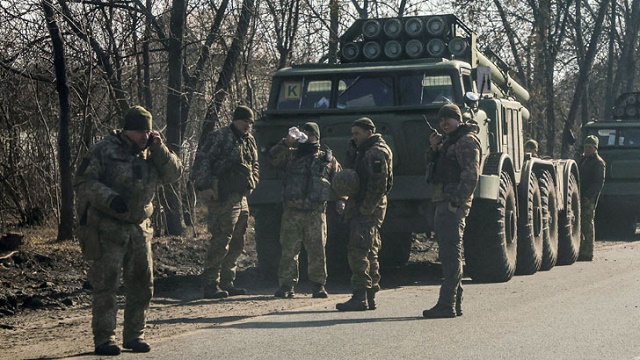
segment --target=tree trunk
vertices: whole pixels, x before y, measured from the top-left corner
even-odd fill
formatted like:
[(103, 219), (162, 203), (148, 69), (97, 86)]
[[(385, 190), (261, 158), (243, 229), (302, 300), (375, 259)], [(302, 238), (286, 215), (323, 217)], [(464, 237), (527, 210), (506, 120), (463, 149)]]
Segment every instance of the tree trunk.
[[(170, 29), (168, 63), (169, 70), (168, 75), (168, 82), (167, 105), (166, 113), (167, 119), (167, 128), (166, 135), (169, 148), (179, 156), (182, 142), (181, 121), (181, 100), (182, 78), (182, 50), (183, 36), (186, 13), (186, 6), (187, 0), (174, 0), (170, 20)], [(170, 235), (175, 235), (182, 236), (184, 232), (181, 189), (179, 182), (175, 183), (165, 187), (166, 201), (167, 207), (166, 212), (167, 230)]]
[(236, 30), (236, 34), (227, 54), (218, 80), (216, 84), (213, 102), (208, 108), (199, 140), (199, 147), (203, 145), (210, 133), (214, 131), (216, 123), (219, 121), (218, 115), (227, 96), (236, 65), (240, 56), (241, 50), (248, 32), (249, 24), (255, 13), (255, 0), (244, 0), (241, 13)]
[(70, 118), (69, 89), (67, 84), (64, 45), (51, 3), (47, 0), (42, 0), (42, 5), (53, 47), (56, 81), (60, 110), (60, 121), (58, 139), (58, 144), (60, 175), (61, 201), (59, 222), (58, 227), (57, 241), (69, 240), (73, 238), (73, 227), (74, 219), (72, 178), (71, 171), (71, 151), (69, 143), (69, 128)]

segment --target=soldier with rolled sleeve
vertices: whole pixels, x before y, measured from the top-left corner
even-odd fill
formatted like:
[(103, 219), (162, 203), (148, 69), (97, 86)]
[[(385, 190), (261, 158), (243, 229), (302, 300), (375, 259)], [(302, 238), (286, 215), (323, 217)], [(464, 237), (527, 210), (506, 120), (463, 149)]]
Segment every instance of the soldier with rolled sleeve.
[(126, 301), (124, 315), (123, 346), (135, 352), (150, 352), (150, 345), (144, 340), (145, 314), (153, 294), (153, 272), (151, 244), (153, 233), (150, 217), (153, 212), (152, 202), (157, 186), (177, 181), (183, 172), (180, 159), (165, 146), (158, 132), (152, 130), (152, 115), (141, 106), (134, 106), (125, 113), (123, 129), (113, 132), (90, 149), (78, 169), (74, 182), (79, 223), (77, 231), (84, 257), (90, 262), (89, 280), (93, 288), (92, 325), (96, 355), (118, 355), (122, 351), (115, 341), (116, 315), (118, 306), (116, 296), (122, 278), (126, 291)]
[(330, 150), (321, 148), (319, 126), (314, 122), (307, 122), (300, 128), (307, 138), (303, 142), (289, 135), (270, 149), (270, 160), (274, 167), (284, 172), (283, 179), (283, 211), (280, 236), (282, 250), (278, 273), (280, 287), (273, 296), (281, 298), (290, 298), (294, 296), (294, 289), (299, 279), (299, 267), (298, 258), (303, 244), (308, 256), (308, 278), (313, 283), (312, 298), (327, 298), (328, 294), (325, 288), (327, 275), (325, 248), (327, 236), (326, 203), (335, 197), (331, 188), (331, 182), (336, 172), (342, 168)]
[(258, 152), (256, 142), (251, 132), (255, 120), (253, 111), (245, 106), (239, 106), (235, 109), (231, 124), (213, 132), (196, 154), (191, 174), (196, 190), (200, 192), (200, 197), (208, 206), (208, 229), (211, 234), (210, 244), (206, 255), (202, 277), (205, 298), (223, 298), (230, 296), (246, 294), (246, 289), (235, 286), (237, 260), (243, 251), (249, 216), (247, 197), (257, 186), (259, 179)]
[(578, 261), (592, 261), (594, 247), (595, 237), (594, 218), (598, 200), (605, 181), (606, 163), (598, 153), (599, 140), (594, 134), (586, 137), (583, 146), (583, 153), (579, 163), (581, 198), (581, 243), (579, 252)]
[(352, 137), (347, 158), (346, 166), (355, 170), (359, 178), (359, 190), (357, 194), (349, 197), (344, 207), (344, 216), (350, 223), (350, 233), (347, 247), (349, 265), (352, 273), (351, 282), (353, 289), (353, 295), (348, 301), (335, 305), (338, 311), (355, 311), (372, 310), (376, 309), (375, 294), (380, 288), (379, 284), (380, 276), (378, 258), (378, 253), (381, 246), (380, 230), (386, 214), (387, 202), (387, 195), (393, 186), (393, 173), (392, 168), (393, 156), (391, 150), (380, 134), (375, 132), (376, 128), (372, 120), (364, 116), (354, 122), (351, 129)]
[(479, 180), (481, 151), (480, 142), (477, 136), (477, 127), (470, 123), (463, 122), (461, 111), (456, 104), (447, 104), (441, 108), (438, 115), (439, 123), (444, 135), (434, 131), (429, 135), (430, 147), (427, 153), (427, 162), (435, 164), (433, 176), (429, 180), (433, 187), (432, 201), (436, 202), (436, 209), (434, 221), (435, 233), (439, 247), (439, 253), (444, 279), (440, 289), (438, 302), (433, 308), (423, 311), (424, 318), (451, 318), (462, 315), (462, 292), (461, 281), (463, 272), (462, 257), (462, 242), (466, 218), (472, 205), (473, 195)]

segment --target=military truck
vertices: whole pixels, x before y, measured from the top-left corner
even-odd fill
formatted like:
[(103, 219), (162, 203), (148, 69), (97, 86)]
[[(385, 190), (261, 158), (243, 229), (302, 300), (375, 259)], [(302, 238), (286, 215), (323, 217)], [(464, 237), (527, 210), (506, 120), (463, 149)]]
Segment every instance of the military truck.
[(587, 123), (583, 128), (583, 136), (594, 135), (599, 139), (599, 153), (606, 162), (606, 177), (604, 187), (601, 194), (596, 212), (596, 230), (598, 238), (607, 237), (629, 239), (634, 237), (640, 214), (640, 163), (640, 92), (622, 93), (617, 99), (614, 105), (611, 118)]
[[(475, 34), (453, 14), (366, 19), (357, 20), (340, 38), (340, 64), (304, 64), (278, 70), (273, 76), (269, 102), (262, 118), (255, 124), (255, 133), (261, 153), (261, 183), (250, 199), (256, 222), (256, 235), (259, 265), (267, 273), (274, 273), (278, 267), (281, 177), (267, 160), (268, 149), (285, 136), (288, 128), (310, 121), (319, 123), (322, 141), (343, 164), (353, 121), (365, 115), (372, 119), (394, 153), (394, 186), (390, 193), (387, 215), (381, 231), (382, 243), (380, 258), (381, 266), (397, 266), (407, 263), (414, 233), (431, 233), (433, 206), (430, 200), (432, 188), (425, 180), (425, 156), (431, 127), (438, 128), (437, 112), (447, 102), (455, 102), (478, 127), (482, 147), (481, 174), (464, 236), (465, 272), (475, 280), (494, 282), (508, 281), (515, 273), (530, 274), (553, 267), (556, 263), (569, 264), (576, 261), (580, 239), (580, 217), (579, 174), (574, 160), (545, 160), (525, 155), (523, 147), (523, 123), (529, 120), (529, 112), (524, 105), (530, 96), (527, 91), (477, 49)], [(330, 204), (328, 208), (329, 237), (326, 249), (329, 271), (346, 271), (346, 226)]]

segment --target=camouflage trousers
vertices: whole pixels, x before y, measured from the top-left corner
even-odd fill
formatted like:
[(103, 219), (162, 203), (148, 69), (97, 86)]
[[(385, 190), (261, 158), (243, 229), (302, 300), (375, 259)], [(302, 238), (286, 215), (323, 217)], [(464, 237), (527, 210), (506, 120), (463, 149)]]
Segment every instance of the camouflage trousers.
[(299, 256), (302, 244), (307, 252), (308, 260), (308, 276), (310, 281), (324, 285), (326, 284), (327, 275), (325, 249), (327, 234), (327, 226), (325, 209), (314, 211), (305, 211), (286, 207), (283, 213), (281, 225), (280, 240), (282, 251), (278, 274), (279, 278), (279, 284), (282, 286), (295, 286), (299, 280)]
[(441, 264), (443, 275), (443, 281), (440, 290), (438, 303), (449, 306), (455, 304), (456, 294), (462, 292), (461, 281), (463, 273), (463, 262), (462, 245), (464, 229), (466, 225), (465, 219), (469, 212), (468, 208), (459, 207), (455, 213), (450, 210), (448, 201), (441, 201), (436, 204), (434, 223), (435, 233), (439, 248), (439, 257)]
[(349, 239), (347, 247), (348, 253), (348, 261), (352, 273), (351, 280), (351, 284), (354, 290), (359, 290), (371, 288), (379, 289), (379, 283), (381, 278), (379, 270), (378, 254), (381, 246), (380, 229), (386, 213), (386, 197), (379, 206), (374, 211), (372, 215), (365, 215), (359, 214), (350, 220), (350, 230)]
[(206, 286), (214, 282), (224, 287), (230, 287), (235, 280), (237, 267), (236, 263), (243, 250), (245, 241), (245, 234), (247, 229), (249, 214), (249, 210), (246, 197), (242, 194), (238, 194), (234, 193), (229, 195), (226, 200), (213, 202), (209, 207), (208, 228), (212, 235), (204, 263), (203, 278)]
[(580, 257), (593, 258), (593, 253), (595, 238), (595, 231), (594, 220), (597, 203), (596, 201), (583, 197), (581, 200), (581, 239), (579, 254)]
[(100, 259), (92, 261), (88, 276), (93, 289), (92, 318), (92, 326), (95, 346), (110, 340), (115, 341), (116, 316), (118, 307), (116, 294), (122, 280), (124, 285), (126, 300), (124, 315), (124, 323), (123, 338), (124, 342), (144, 337), (145, 319), (145, 314), (153, 294), (153, 267), (151, 245), (153, 230), (149, 218), (139, 225), (123, 223), (114, 219), (104, 218), (100, 220), (98, 233), (100, 238), (102, 255)]

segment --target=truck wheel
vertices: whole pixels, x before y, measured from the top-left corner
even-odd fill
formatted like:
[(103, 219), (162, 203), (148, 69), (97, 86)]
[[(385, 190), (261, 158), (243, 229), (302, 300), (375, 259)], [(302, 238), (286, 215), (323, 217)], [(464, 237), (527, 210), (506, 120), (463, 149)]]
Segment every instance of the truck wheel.
[(255, 235), (256, 249), (258, 257), (258, 266), (263, 276), (267, 279), (277, 279), (279, 263), (281, 256), (281, 247), (279, 239), (280, 235), (280, 227), (282, 214), (282, 210), (281, 206), (271, 205), (273, 206), (260, 206), (253, 209), (255, 224)]
[(385, 268), (392, 267), (397, 267), (406, 265), (409, 259), (410, 255), (412, 239), (412, 232), (391, 232), (382, 230), (381, 232), (382, 244), (379, 255), (380, 266)]
[(559, 215), (559, 233), (558, 256), (557, 265), (569, 265), (574, 263), (577, 259), (579, 252), (581, 237), (580, 214), (580, 197), (578, 184), (574, 175), (570, 173), (567, 188), (567, 207)]
[(554, 267), (557, 261), (558, 249), (558, 216), (557, 195), (555, 191), (555, 187), (550, 171), (544, 171), (539, 181), (541, 197), (542, 213), (542, 221), (543, 247), (542, 262), (540, 270), (549, 270)]
[(528, 180), (528, 193), (520, 192), (520, 209), (518, 221), (518, 237), (516, 274), (521, 275), (530, 275), (536, 273), (540, 268), (542, 261), (543, 246), (542, 221), (542, 203), (540, 190), (537, 177), (534, 173), (531, 173)]
[(465, 271), (474, 281), (485, 282), (507, 282), (513, 277), (516, 267), (517, 245), (517, 220), (515, 192), (512, 180), (506, 172), (502, 171), (500, 175), (500, 189), (497, 201), (482, 199), (474, 200), (464, 235), (464, 250), (466, 267)]

